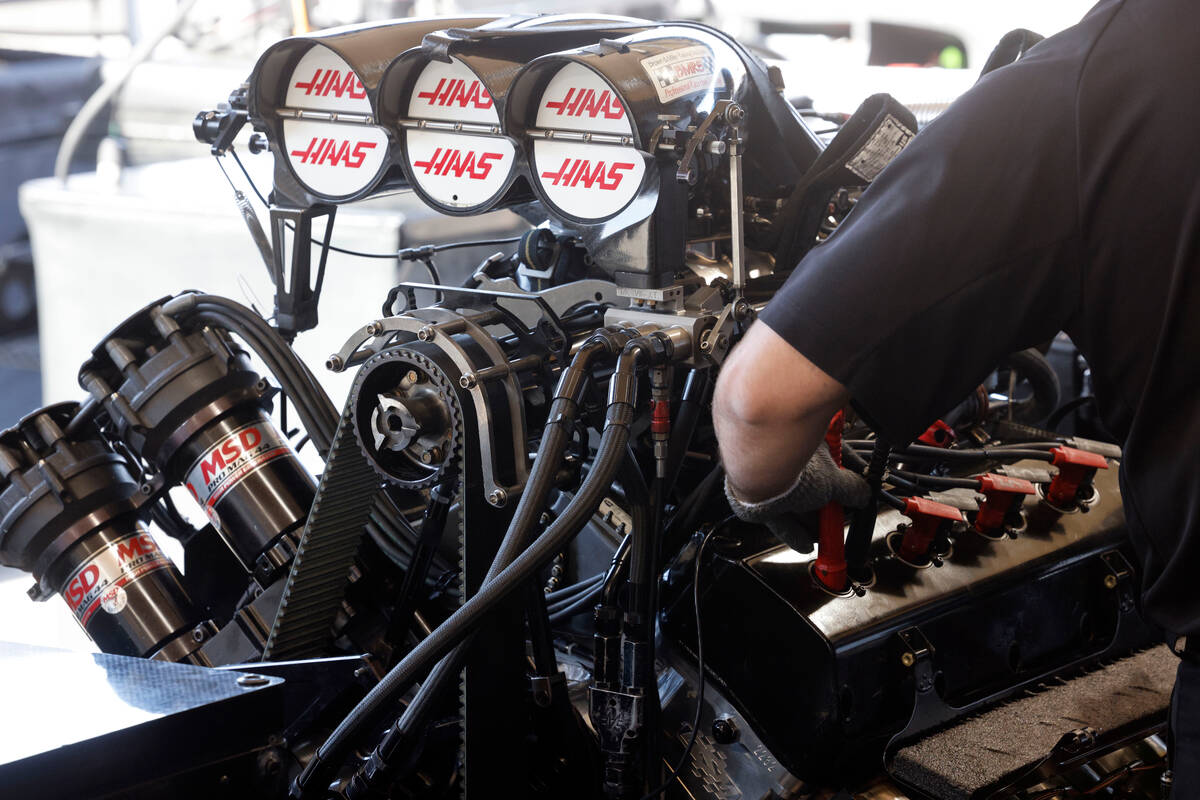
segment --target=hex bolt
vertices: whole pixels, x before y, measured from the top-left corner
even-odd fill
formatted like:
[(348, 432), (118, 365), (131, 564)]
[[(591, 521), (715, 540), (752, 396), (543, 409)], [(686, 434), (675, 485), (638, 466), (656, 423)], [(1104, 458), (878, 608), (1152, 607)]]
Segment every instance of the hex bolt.
[(364, 329), (365, 333), (372, 336), (378, 335), (382, 331), (382, 327), (378, 322), (373, 322), (366, 325)]
[(326, 369), (332, 372), (340, 372), (344, 365), (342, 359), (337, 355), (335, 354), (328, 357), (325, 363)]
[(435, 446), (425, 450), (421, 453), (420, 460), (425, 464), (429, 465), (437, 463), (441, 461), (443, 457), (443, 453), (440, 447)]
[(488, 502), (495, 507), (500, 508), (504, 506), (507, 500), (507, 492), (501, 488), (495, 488), (487, 497)]
[(409, 370), (406, 374), (405, 378), (408, 383), (413, 384), (419, 382), (420, 378), (419, 374), (414, 370)]
[(428, 342), (435, 338), (436, 332), (435, 328), (427, 325), (419, 329), (417, 333), (417, 336), (419, 340)]
[(915, 657), (912, 652), (906, 651), (901, 656), (901, 664), (907, 668), (911, 668), (915, 663)]
[(468, 372), (462, 375), (459, 380), (460, 387), (464, 389), (470, 389), (476, 386), (477, 381), (476, 374)]
[(1109, 574), (1104, 577), (1104, 584), (1105, 588), (1111, 590), (1116, 588), (1119, 582), (1117, 575)]
[(712, 734), (713, 738), (718, 744), (727, 745), (734, 743), (740, 738), (740, 731), (734, 720), (729, 717), (722, 717), (714, 720), (712, 724)]

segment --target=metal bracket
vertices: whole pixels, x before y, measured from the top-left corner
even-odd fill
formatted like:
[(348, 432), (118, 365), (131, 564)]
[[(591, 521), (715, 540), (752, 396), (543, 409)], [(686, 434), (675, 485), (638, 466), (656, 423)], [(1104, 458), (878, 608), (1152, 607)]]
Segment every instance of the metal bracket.
[[(407, 314), (375, 321), (360, 329), (327, 362), (327, 366), (336, 373), (364, 360), (390, 346), (395, 333), (406, 332), (423, 341), (436, 341), (463, 375), (476, 374), (478, 367), (468, 354), (453, 338), (454, 333), (467, 333), (497, 365), (507, 364), (507, 358), (490, 335), (470, 318), (444, 308), (432, 307), (416, 310)], [(512, 429), (512, 442), (508, 445), (517, 456), (514, 460), (517, 482), (512, 485), (500, 484), (497, 475), (498, 470), (491, 433), (494, 426), (484, 384), (476, 380), (463, 389), (471, 394), (476, 416), (476, 424), (480, 440), (484, 493), (492, 505), (501, 507), (523, 490), (528, 474), (525, 452), (525, 412), (521, 388), (512, 374), (508, 373), (496, 379), (504, 384)]]
[[(273, 264), (272, 277), (275, 287), (275, 322), (280, 331), (289, 342), (297, 333), (314, 328), (318, 321), (318, 305), (337, 205), (325, 205), (306, 208), (290, 208), (271, 206), (270, 213)], [(327, 218), (315, 283), (312, 280), (312, 220), (322, 217)], [(292, 234), (289, 260), (287, 241), (289, 227)]]

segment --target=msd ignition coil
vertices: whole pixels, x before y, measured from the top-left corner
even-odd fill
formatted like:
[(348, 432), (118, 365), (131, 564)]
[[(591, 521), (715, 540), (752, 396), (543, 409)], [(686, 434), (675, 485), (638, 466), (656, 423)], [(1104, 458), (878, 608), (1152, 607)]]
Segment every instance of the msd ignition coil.
[(137, 456), (163, 474), (168, 484), (185, 486), (206, 513), (213, 526), (249, 573), (265, 588), (283, 570), (295, 552), (291, 535), (303, 526), (315, 493), (315, 481), (299, 462), (291, 445), (268, 416), (270, 388), (250, 367), (249, 357), (224, 330), (206, 325), (181, 326), (159, 300), (126, 320), (98, 345), (80, 372), (80, 383), (105, 410), (116, 438), (124, 441)]
[(37, 601), (60, 594), (81, 626), (105, 653), (204, 663), (192, 654), (204, 638), (198, 614), (182, 585), (179, 571), (150, 535), (139, 518), (139, 509), (150, 497), (131, 472), (129, 461), (114, 451), (93, 423), (70, 425), (80, 406), (67, 402), (37, 411), (0, 435), (0, 563), (33, 573), (37, 582), (28, 594)]

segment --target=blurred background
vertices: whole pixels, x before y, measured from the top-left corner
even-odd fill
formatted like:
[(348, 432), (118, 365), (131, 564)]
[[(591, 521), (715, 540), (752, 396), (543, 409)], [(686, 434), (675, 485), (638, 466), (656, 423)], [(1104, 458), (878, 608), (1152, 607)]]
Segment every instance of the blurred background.
[[(222, 294), (268, 311), (274, 291), (236, 205), (231, 182), (252, 198), (248, 178), (264, 193), (271, 187), (268, 156), (244, 158), (248, 172), (227, 177), (192, 135), (191, 122), (199, 110), (215, 108), (247, 77), (258, 54), (269, 44), (292, 33), (392, 18), (481, 11), (505, 14), (596, 12), (651, 18), (700, 20), (730, 32), (781, 68), (790, 98), (819, 132), (875, 92), (888, 91), (927, 123), (971, 85), (1000, 36), (1018, 27), (1049, 36), (1083, 17), (1093, 0), (974, 2), (955, 0), (841, 0), (834, 2), (759, 0), (558, 0), (554, 3), (414, 0), (0, 0), (0, 430), (44, 403), (82, 398), (75, 374), (95, 343), (117, 323), (152, 300), (188, 288)], [(371, 253), (507, 233), (522, 224), (507, 210), (472, 219), (440, 216), (407, 193), (357, 203), (339, 210), (334, 244)], [(331, 254), (318, 329), (300, 336), (296, 349), (311, 363), (322, 364), (398, 280), (426, 277), (420, 265)], [(92, 645), (56, 603), (31, 605), (23, 596), (29, 577), (0, 567), (0, 639), (90, 649)], [(456, 282), (491, 251), (467, 249), (439, 262), (442, 278)], [(328, 379), (333, 398), (344, 397), (351, 374)]]

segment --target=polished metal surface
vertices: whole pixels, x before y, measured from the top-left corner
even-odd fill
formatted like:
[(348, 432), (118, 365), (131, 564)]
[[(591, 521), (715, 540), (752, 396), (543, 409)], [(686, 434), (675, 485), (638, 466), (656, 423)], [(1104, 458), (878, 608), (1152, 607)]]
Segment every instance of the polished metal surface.
[[(0, 725), (0, 786), (6, 786), (24, 761), (44, 753), (96, 741), (131, 728), (146, 726), (146, 736), (152, 736), (155, 722), (182, 715), (209, 704), (227, 704), (230, 715), (250, 694), (283, 684), (281, 678), (269, 678), (260, 686), (242, 687), (237, 681), (244, 673), (218, 671), (186, 665), (103, 654), (83, 653), (0, 642), (0, 684), (6, 687), (4, 706), (5, 724)], [(62, 753), (59, 769), (71, 763), (67, 753)]]

